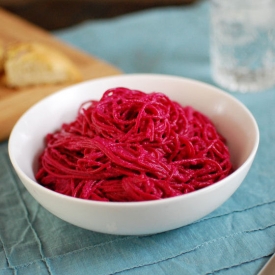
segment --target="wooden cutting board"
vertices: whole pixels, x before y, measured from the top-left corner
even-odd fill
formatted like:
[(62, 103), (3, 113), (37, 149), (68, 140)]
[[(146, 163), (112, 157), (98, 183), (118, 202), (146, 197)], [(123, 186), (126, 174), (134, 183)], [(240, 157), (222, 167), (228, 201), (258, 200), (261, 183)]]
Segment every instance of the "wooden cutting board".
[[(41, 42), (60, 50), (68, 56), (75, 64), (81, 72), (84, 80), (85, 80), (112, 75), (121, 74), (121, 71), (117, 68), (107, 63), (62, 42), (46, 31), (0, 8), (0, 39), (5, 43), (10, 43), (20, 41), (36, 41)], [(47, 85), (21, 89), (8, 89), (0, 80), (0, 141), (7, 139), (15, 123), (24, 112), (35, 103), (47, 96), (69, 85)]]

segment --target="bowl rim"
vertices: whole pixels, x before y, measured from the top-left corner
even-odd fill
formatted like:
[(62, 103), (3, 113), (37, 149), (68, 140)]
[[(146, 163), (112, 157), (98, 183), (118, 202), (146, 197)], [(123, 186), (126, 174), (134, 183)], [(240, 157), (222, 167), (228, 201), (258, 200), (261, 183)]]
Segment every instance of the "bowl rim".
[[(19, 176), (32, 185), (44, 192), (48, 195), (60, 198), (61, 199), (75, 203), (104, 207), (113, 207), (117, 208), (124, 207), (144, 207), (165, 204), (202, 195), (220, 188), (247, 167), (247, 165), (251, 164), (257, 152), (259, 144), (260, 138), (259, 128), (256, 120), (249, 109), (240, 101), (230, 94), (215, 86), (202, 81), (175, 75), (147, 73), (137, 73), (133, 74), (126, 74), (110, 76), (106, 76), (94, 79), (87, 80), (80, 83), (74, 84), (61, 89), (52, 94), (45, 97), (33, 105), (21, 115), (15, 124), (11, 132), (8, 142), (8, 153), (12, 164)], [(115, 79), (140, 78), (145, 78), (147, 77), (156, 79), (160, 78), (170, 80), (186, 81), (194, 85), (198, 85), (213, 90), (213, 92), (220, 94), (225, 97), (228, 98), (244, 110), (249, 117), (253, 125), (255, 133), (255, 140), (253, 147), (245, 161), (235, 170), (225, 178), (211, 185), (195, 191), (177, 196), (157, 200), (141, 201), (117, 202), (89, 200), (70, 196), (62, 194), (47, 188), (41, 185), (27, 176), (19, 166), (12, 153), (12, 145), (16, 129), (26, 115), (43, 102), (50, 99), (58, 94), (66, 92), (68, 90), (98, 82)]]

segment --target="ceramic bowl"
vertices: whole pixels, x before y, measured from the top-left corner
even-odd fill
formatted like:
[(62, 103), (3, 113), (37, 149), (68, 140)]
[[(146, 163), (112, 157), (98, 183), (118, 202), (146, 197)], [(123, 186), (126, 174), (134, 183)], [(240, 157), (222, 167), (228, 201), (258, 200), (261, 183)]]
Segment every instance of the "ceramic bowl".
[[(215, 87), (193, 80), (175, 76), (147, 74), (129, 74), (102, 78), (81, 83), (64, 89), (42, 100), (29, 109), (18, 121), (12, 131), (9, 141), (9, 153), (11, 161), (16, 172), (24, 185), (33, 197), (46, 209), (54, 215), (67, 222), (86, 229), (104, 233), (127, 235), (138, 235), (158, 233), (178, 228), (191, 223), (205, 216), (219, 207), (236, 191), (246, 176), (254, 159), (259, 143), (259, 132), (257, 124), (252, 114), (244, 105), (229, 94)], [(157, 91), (166, 94), (171, 99), (185, 105), (190, 105), (206, 115), (212, 120), (220, 133), (226, 138), (231, 155), (231, 159), (235, 169), (233, 173), (224, 179), (206, 188), (184, 195), (155, 201), (139, 202), (102, 202), (79, 199), (63, 195), (47, 189), (36, 182), (34, 174), (37, 167), (37, 159), (43, 148), (45, 135), (59, 128), (63, 122), (69, 122), (75, 119), (77, 111), (82, 102), (92, 99), (99, 100), (106, 89), (122, 86), (147, 92)]]

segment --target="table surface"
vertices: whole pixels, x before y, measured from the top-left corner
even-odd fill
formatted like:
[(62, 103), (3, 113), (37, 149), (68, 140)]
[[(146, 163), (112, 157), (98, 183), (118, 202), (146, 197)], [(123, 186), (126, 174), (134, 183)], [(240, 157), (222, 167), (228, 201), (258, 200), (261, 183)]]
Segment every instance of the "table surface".
[[(0, 143), (0, 275), (17, 274), (49, 274), (53, 275), (68, 274), (80, 275), (85, 274), (118, 274), (122, 275), (149, 274), (179, 274), (204, 275), (208, 274), (229, 275), (255, 275), (268, 260), (275, 250), (275, 171), (274, 167), (275, 145), (274, 141), (275, 133), (275, 88), (261, 92), (245, 94), (228, 92), (242, 102), (254, 115), (260, 130), (260, 145), (254, 162), (247, 176), (240, 187), (229, 200), (215, 211), (199, 221), (181, 228), (160, 234), (144, 236), (117, 236), (93, 232), (73, 226), (55, 217), (34, 201), (25, 189), (13, 170), (8, 155), (7, 141)], [(59, 39), (107, 62), (127, 73), (155, 73), (176, 75), (196, 79), (216, 86), (212, 79), (209, 58), (209, 1), (202, 1), (187, 7), (162, 7), (104, 20), (89, 20), (73, 27), (51, 32)]]
[(125, 14), (156, 7), (178, 6), (191, 4), (199, 0), (130, 0), (132, 1), (124, 0), (68, 0), (50, 0), (52, 1), (44, 0), (0, 0), (0, 5), (9, 11), (47, 30), (55, 30), (68, 27), (86, 20), (93, 19), (111, 18)]

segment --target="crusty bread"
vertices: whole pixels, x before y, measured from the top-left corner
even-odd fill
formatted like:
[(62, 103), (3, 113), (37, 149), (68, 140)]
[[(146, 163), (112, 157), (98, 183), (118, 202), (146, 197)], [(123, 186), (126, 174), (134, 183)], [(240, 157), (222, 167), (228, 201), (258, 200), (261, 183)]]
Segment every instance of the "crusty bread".
[(8, 87), (17, 87), (17, 88), (35, 85), (64, 83), (67, 82), (77, 82), (81, 80), (81, 75), (79, 71), (68, 57), (55, 49), (40, 43), (34, 42), (27, 43), (25, 42), (21, 42), (9, 46), (6, 51), (4, 64), (5, 78), (5, 82)]

